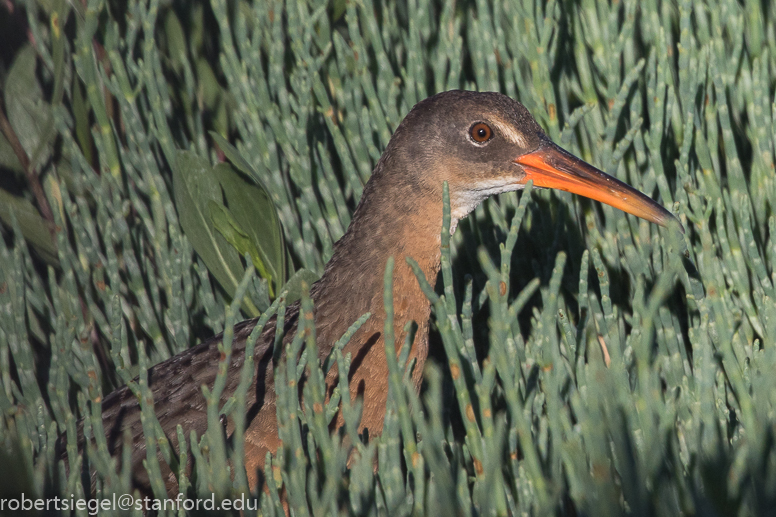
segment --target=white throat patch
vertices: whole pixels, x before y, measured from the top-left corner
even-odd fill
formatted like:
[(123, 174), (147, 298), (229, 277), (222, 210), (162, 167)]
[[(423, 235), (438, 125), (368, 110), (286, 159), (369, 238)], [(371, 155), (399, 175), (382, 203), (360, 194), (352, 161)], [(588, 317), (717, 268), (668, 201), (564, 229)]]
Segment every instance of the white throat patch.
[(493, 179), (491, 180), (484, 180), (470, 186), (464, 191), (451, 193), (451, 217), (450, 232), (451, 236), (455, 231), (459, 220), (471, 213), (477, 206), (490, 196), (506, 192), (522, 190), (524, 185), (513, 181), (507, 181), (504, 179)]

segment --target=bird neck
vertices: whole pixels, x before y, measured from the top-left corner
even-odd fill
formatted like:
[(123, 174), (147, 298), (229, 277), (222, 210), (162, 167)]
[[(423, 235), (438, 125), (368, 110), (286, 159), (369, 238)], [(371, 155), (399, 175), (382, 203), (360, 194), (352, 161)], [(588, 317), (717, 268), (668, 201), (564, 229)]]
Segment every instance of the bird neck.
[[(383, 278), (388, 257), (393, 256), (395, 261), (393, 290), (395, 319), (394, 323), (397, 340), (404, 338), (402, 330), (407, 321), (414, 320), (418, 325), (422, 348), (426, 347), (427, 326), (430, 313), (430, 305), (406, 259), (410, 257), (416, 261), (430, 283), (434, 285), (440, 266), (440, 233), (442, 221), (441, 187), (435, 189), (411, 181), (418, 174), (389, 174), (384, 160), (379, 163), (365, 190), (346, 234), (335, 244), (333, 256), (327, 265), (323, 276), (311, 292), (316, 308), (316, 324), (319, 346), (329, 349), (354, 321), (367, 312), (373, 314), (360, 334), (382, 333), (385, 319)], [(417, 350), (421, 355), (420, 360), (425, 359), (426, 350)], [(397, 348), (401, 347), (401, 341), (397, 341)]]

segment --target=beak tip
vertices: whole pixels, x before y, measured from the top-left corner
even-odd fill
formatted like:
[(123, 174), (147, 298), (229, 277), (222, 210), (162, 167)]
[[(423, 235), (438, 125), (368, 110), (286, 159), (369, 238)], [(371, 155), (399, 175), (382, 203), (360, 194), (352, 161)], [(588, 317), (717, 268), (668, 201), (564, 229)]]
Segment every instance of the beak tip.
[(667, 211), (670, 216), (666, 218), (661, 225), (667, 228), (671, 228), (673, 227), (677, 228), (682, 235), (686, 233), (685, 229), (678, 216), (672, 213)]

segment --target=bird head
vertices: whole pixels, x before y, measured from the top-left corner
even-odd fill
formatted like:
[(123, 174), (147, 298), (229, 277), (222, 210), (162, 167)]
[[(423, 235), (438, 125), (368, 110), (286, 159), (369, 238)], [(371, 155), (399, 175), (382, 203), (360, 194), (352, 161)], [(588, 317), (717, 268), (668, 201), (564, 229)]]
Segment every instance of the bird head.
[(489, 92), (447, 91), (431, 97), (417, 104), (397, 129), (388, 148), (402, 149), (404, 155), (413, 161), (406, 167), (421, 177), (412, 179), (426, 190), (438, 190), (443, 180), (449, 183), (451, 210), (454, 224), (491, 195), (523, 189), (530, 179), (534, 186), (558, 189), (588, 197), (663, 226), (676, 219), (670, 212), (639, 191), (583, 161), (552, 142), (522, 104), (502, 94)]

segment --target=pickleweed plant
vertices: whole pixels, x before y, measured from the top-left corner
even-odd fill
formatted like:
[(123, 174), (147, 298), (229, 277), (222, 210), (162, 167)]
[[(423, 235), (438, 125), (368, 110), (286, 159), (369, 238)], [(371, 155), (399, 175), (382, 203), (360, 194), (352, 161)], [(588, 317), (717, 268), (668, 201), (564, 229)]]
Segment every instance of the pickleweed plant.
[[(161, 467), (169, 464), (186, 498), (249, 499), (261, 515), (383, 515), (680, 515), (767, 515), (776, 505), (776, 175), (774, 171), (776, 55), (774, 10), (760, 1), (572, 1), (436, 2), (201, 0), (162, 3), (157, 0), (10, 2), (0, 4), (0, 411), (0, 497), (107, 499), (134, 491), (127, 453), (110, 456), (101, 422), (101, 400), (126, 383), (140, 402), (152, 497), (167, 497)], [(534, 188), (489, 199), (449, 233), (449, 199), (442, 238), (440, 279), (416, 275), (433, 308), (432, 354), (419, 395), (411, 384), (410, 343), (388, 338), (390, 386), (382, 436), (359, 435), (360, 403), (348, 400), (346, 341), (368, 316), (355, 322), (324, 364), (318, 364), (314, 329), (305, 329), (274, 353), (287, 355), (275, 375), (280, 433), (284, 443), (259, 476), (265, 488), (251, 494), (242, 458), (246, 391), (255, 368), (252, 346), (264, 326), (300, 299), (301, 321), (314, 310), (308, 292), (343, 235), (371, 172), (399, 122), (418, 100), (447, 89), (495, 90), (523, 102), (552, 139), (590, 163), (632, 185), (676, 213), (687, 231), (664, 229), (589, 200)], [(226, 367), (207, 388), (209, 430), (201, 435), (178, 428), (174, 448), (155, 418), (147, 368), (223, 331), (222, 360), (230, 358), (235, 322), (258, 316), (236, 395), (220, 404)], [(385, 271), (386, 306), (392, 318), (392, 262)], [(340, 385), (327, 400), (323, 380), (334, 368)], [(339, 408), (345, 425), (333, 434), (329, 426)], [(224, 440), (223, 419), (234, 420), (235, 436)], [(184, 515), (185, 509), (166, 509), (158, 513)], [(79, 432), (90, 444), (80, 450)], [(192, 472), (179, 470), (193, 458)]]

